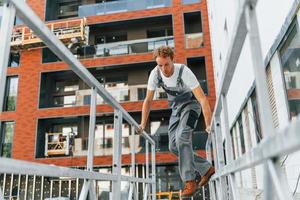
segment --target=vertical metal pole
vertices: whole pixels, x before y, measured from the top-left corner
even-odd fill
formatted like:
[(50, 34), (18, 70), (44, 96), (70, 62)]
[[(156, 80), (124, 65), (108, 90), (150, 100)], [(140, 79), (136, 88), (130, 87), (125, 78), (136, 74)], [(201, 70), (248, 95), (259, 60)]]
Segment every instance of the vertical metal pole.
[(4, 196), (1, 190), (1, 186), (0, 188), (0, 199), (4, 199)]
[(42, 176), (41, 179), (41, 194), (40, 192), (41, 198), (40, 197), (41, 200), (44, 199), (44, 194), (43, 196), (44, 190), (44, 176)]
[(61, 197), (62, 183), (62, 182), (63, 181), (59, 180), (59, 192), (58, 190), (59, 194), (59, 197)]
[(13, 182), (14, 174), (11, 174), (10, 188), (9, 193), (10, 198), (12, 196)]
[[(223, 148), (222, 135), (220, 123), (220, 118), (221, 117), (217, 116), (215, 118), (215, 130), (214, 134), (216, 142), (216, 148), (218, 160), (218, 169), (219, 169), (225, 166), (224, 153)], [(219, 183), (221, 187), (219, 189), (221, 193), (220, 196), (221, 199), (227, 199), (227, 193), (228, 187), (224, 176), (219, 178)]]
[(93, 167), (94, 149), (94, 140), (95, 136), (96, 118), (96, 102), (97, 92), (95, 88), (94, 87), (92, 88), (91, 99), (90, 113), (89, 126), (89, 132), (88, 149), (87, 166), (87, 170), (89, 171), (93, 171)]
[(152, 183), (153, 181), (152, 186), (152, 200), (156, 200), (156, 156), (155, 158), (156, 149), (155, 144), (153, 145), (151, 145), (151, 151), (152, 157), (151, 155), (152, 169), (151, 167), (152, 173)]
[[(135, 177), (135, 130), (134, 126), (131, 126), (131, 147), (130, 145), (131, 149), (131, 165), (130, 176)], [(132, 199), (134, 196), (135, 184), (137, 183), (131, 182), (130, 185), (130, 189), (129, 193), (128, 200), (132, 200)]]
[[(93, 171), (93, 167), (94, 149), (95, 127), (96, 127), (96, 104), (97, 92), (95, 88), (93, 87), (91, 90), (91, 101), (90, 110), (89, 129), (88, 149), (87, 162), (87, 170), (89, 171)], [(79, 199), (81, 200), (85, 200), (87, 198), (88, 192), (89, 191), (90, 191), (89, 196), (90, 199), (95, 199), (96, 197), (92, 195), (95, 195), (94, 189), (95, 190), (93, 182), (93, 180), (85, 180), (80, 195)]]
[[(24, 199), (27, 200), (27, 196), (28, 184), (28, 175), (26, 175), (25, 184), (25, 188)], [(52, 194), (51, 192), (51, 196), (52, 198)], [(52, 193), (52, 190), (51, 191)]]
[(71, 198), (72, 182), (72, 180), (69, 180), (68, 185), (68, 197)]
[[(4, 3), (3, 8), (3, 15), (1, 23), (0, 32), (0, 36), (1, 40), (0, 45), (0, 113), (2, 112), (5, 93), (6, 82), (7, 70), (10, 53), (10, 47), (11, 37), (13, 29), (16, 11), (14, 6), (10, 3)], [(2, 123), (0, 123), (0, 130), (3, 129), (1, 128), (2, 124)]]
[(79, 191), (79, 178), (76, 178), (76, 199), (78, 199), (79, 193), (78, 195)]
[(148, 185), (150, 184), (144, 184), (146, 185), (145, 188), (144, 193), (143, 200), (147, 200), (148, 198)]
[(18, 181), (18, 186), (17, 199), (20, 199), (20, 192), (21, 178), (21, 174), (19, 174)]
[[(4, 97), (5, 90), (7, 70), (10, 52), (10, 42), (14, 24), (15, 16), (16, 11), (14, 6), (10, 3), (4, 3), (3, 8), (3, 15), (0, 30), (0, 36), (1, 40), (0, 45), (0, 109), (2, 113)], [(1, 125), (0, 123), (0, 127), (1, 129)]]
[[(206, 151), (207, 159), (211, 164), (212, 162), (211, 147), (212, 141), (211, 134), (209, 134), (207, 139), (206, 146)], [(215, 200), (214, 195), (215, 197), (215, 194), (213, 188), (213, 183), (211, 182), (209, 182), (209, 188), (210, 198), (213, 198)]]
[[(271, 105), (268, 96), (268, 91), (266, 74), (262, 54), (261, 45), (258, 28), (257, 18), (255, 8), (255, 6), (250, 3), (246, 7), (245, 14), (247, 25), (248, 32), (251, 46), (251, 52), (253, 64), (253, 68), (255, 77), (256, 87), (258, 102), (259, 113), (261, 122), (261, 127), (265, 138), (275, 133), (273, 124), (272, 119)], [(264, 169), (264, 199), (274, 199), (275, 190), (274, 185), (271, 178), (268, 166), (265, 162)], [(281, 189), (283, 193), (287, 193), (286, 186), (281, 183)], [(276, 174), (281, 174), (277, 169)]]
[[(146, 150), (145, 154), (146, 158), (146, 164), (145, 162), (146, 166), (146, 178), (148, 181), (149, 177), (149, 143), (147, 139), (145, 144)], [(149, 184), (146, 184), (146, 188), (148, 189), (144, 192), (144, 196), (145, 194), (144, 198), (148, 196), (148, 194), (150, 187), (149, 189)]]
[(5, 193), (5, 189), (6, 177), (6, 173), (4, 173), (3, 178), (2, 191), (3, 195)]
[[(214, 164), (217, 171), (219, 169), (219, 165), (217, 153), (216, 141), (215, 136), (215, 131), (214, 129), (211, 133), (212, 144), (213, 148), (214, 162)], [(221, 195), (220, 188), (221, 186), (218, 180), (215, 180), (216, 184), (218, 184), (218, 186), (216, 187), (214, 187), (218, 197), (222, 198)], [(213, 129), (215, 126), (215, 121), (213, 124)]]
[[(229, 163), (233, 162), (233, 146), (232, 139), (230, 133), (229, 127), (228, 112), (228, 108), (227, 99), (225, 95), (223, 93), (221, 97), (223, 112), (223, 116), (225, 132), (225, 138), (226, 146), (225, 150), (227, 161), (227, 163)], [(233, 183), (235, 183), (235, 176), (233, 172), (232, 174), (228, 175), (229, 181), (229, 185), (231, 193), (231, 197), (233, 200), (237, 200), (238, 196), (237, 195), (237, 189), (236, 191), (237, 186)]]
[(114, 150), (113, 157), (113, 174), (117, 176), (117, 180), (113, 181), (112, 184), (112, 199), (121, 199), (121, 167), (122, 147), (121, 143), (122, 139), (122, 120), (123, 120), (122, 116), (122, 112), (119, 110), (115, 110), (114, 113), (114, 140), (113, 146)]
[(87, 198), (88, 193), (90, 185), (91, 182), (88, 180), (84, 180), (84, 184), (83, 184), (79, 198), (79, 200), (86, 200)]
[(34, 198), (35, 196), (35, 187), (36, 179), (36, 175), (33, 176), (33, 181), (32, 194), (32, 200), (36, 199)]
[[(50, 180), (50, 198), (52, 198), (53, 194), (53, 180)], [(27, 192), (27, 189), (26, 190)]]

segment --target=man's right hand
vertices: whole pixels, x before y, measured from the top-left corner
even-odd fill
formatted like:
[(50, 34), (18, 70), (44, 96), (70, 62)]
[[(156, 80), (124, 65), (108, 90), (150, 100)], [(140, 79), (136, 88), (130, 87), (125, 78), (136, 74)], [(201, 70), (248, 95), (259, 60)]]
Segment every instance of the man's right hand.
[(136, 133), (138, 134), (142, 134), (145, 128), (145, 126), (139, 125), (139, 127), (140, 128), (136, 129)]

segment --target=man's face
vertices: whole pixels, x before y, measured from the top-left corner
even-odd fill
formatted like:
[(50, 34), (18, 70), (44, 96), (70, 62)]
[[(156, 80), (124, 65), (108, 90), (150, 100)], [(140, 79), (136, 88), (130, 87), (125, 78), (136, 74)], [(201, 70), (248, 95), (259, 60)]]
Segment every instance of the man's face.
[(158, 56), (156, 59), (157, 64), (159, 67), (164, 76), (169, 77), (173, 74), (174, 70), (174, 66), (173, 61), (170, 57), (164, 57), (166, 58)]

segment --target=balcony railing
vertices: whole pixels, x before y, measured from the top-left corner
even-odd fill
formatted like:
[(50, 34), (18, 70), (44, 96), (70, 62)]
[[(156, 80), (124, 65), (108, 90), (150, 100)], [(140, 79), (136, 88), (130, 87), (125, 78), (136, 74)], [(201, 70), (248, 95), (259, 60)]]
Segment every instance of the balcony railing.
[(188, 4), (199, 3), (202, 1), (200, 0), (182, 0), (182, 4), (185, 4), (183, 5)]
[[(131, 102), (144, 100), (146, 94), (147, 86), (148, 85), (142, 85), (128, 86), (113, 88), (107, 88), (107, 91), (119, 102), (126, 102), (131, 101)], [(89, 100), (91, 93), (91, 89), (86, 89), (88, 90), (80, 90), (76, 91), (76, 101), (73, 106), (80, 106), (87, 105), (89, 104)], [(160, 88), (158, 88), (155, 93), (154, 100), (165, 99), (166, 99), (166, 93)], [(97, 98), (97, 104), (104, 104), (105, 102), (99, 95)]]
[(94, 4), (86, 5), (79, 6), (78, 16), (81, 17), (92, 16), (108, 14), (122, 12), (150, 9), (164, 7), (169, 7), (171, 4), (171, 0), (122, 0), (120, 1), (106, 2)]
[(170, 36), (166, 37), (161, 37), (145, 39), (132, 40), (128, 41), (110, 43), (104, 44), (85, 46), (81, 47), (77, 52), (77, 57), (81, 59), (87, 58), (102, 57), (110, 56), (123, 55), (134, 54), (151, 52), (152, 51), (156, 48), (162, 45), (167, 45), (173, 48), (174, 48), (174, 38), (173, 36)]

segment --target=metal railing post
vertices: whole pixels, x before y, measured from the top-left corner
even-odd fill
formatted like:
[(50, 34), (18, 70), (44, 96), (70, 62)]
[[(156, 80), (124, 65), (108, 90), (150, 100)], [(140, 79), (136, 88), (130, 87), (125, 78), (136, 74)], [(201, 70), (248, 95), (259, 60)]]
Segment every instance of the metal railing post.
[[(219, 169), (225, 166), (225, 162), (223, 148), (223, 141), (222, 143), (223, 137), (222, 139), (221, 124), (220, 117), (219, 116), (215, 118), (215, 125), (214, 130), (216, 145), (216, 149), (218, 160), (218, 169)], [(221, 195), (220, 193), (220, 198), (223, 199), (227, 199), (228, 193), (227, 195), (228, 188), (227, 183), (225, 179), (225, 177), (220, 177), (219, 180), (220, 188), (219, 188)]]
[[(1, 40), (0, 45), (0, 114), (2, 111), (3, 106), (5, 91), (6, 83), (7, 69), (9, 60), (10, 52), (10, 45), (12, 32), (13, 30), (14, 22), (16, 14), (16, 10), (12, 3), (4, 3), (3, 8), (3, 15), (1, 23), (0, 32), (0, 36)], [(2, 123), (0, 123), (0, 131), (1, 129)]]
[[(211, 146), (212, 142), (212, 138), (211, 134), (209, 134), (207, 139), (206, 146), (206, 150), (207, 160), (211, 163), (212, 163), (212, 159), (211, 150), (212, 152)], [(213, 183), (211, 180), (209, 183), (209, 190), (210, 198), (214, 198), (212, 199), (214, 200), (216, 199), (215, 194), (213, 187), (214, 187), (213, 184)]]
[(152, 173), (152, 182), (153, 180), (152, 187), (152, 200), (156, 200), (156, 159), (155, 155), (156, 149), (155, 144), (152, 144), (151, 147), (151, 151), (152, 157), (151, 155), (152, 169), (151, 167)]
[[(233, 153), (233, 149), (232, 140), (229, 128), (228, 111), (228, 107), (226, 95), (222, 94), (221, 93), (221, 98), (223, 111), (223, 115), (225, 134), (225, 153), (227, 159), (227, 163), (229, 163), (233, 162), (233, 157), (234, 159)], [(237, 186), (235, 183), (235, 175), (234, 173), (230, 173), (232, 174), (228, 175), (229, 183), (229, 188), (231, 197), (233, 200), (237, 200), (238, 196), (237, 195)]]
[(122, 142), (122, 123), (123, 119), (122, 116), (122, 112), (119, 110), (115, 110), (114, 113), (114, 131), (113, 150), (114, 148), (113, 157), (113, 174), (117, 176), (117, 180), (113, 181), (112, 184), (112, 199), (121, 199), (121, 169), (122, 145), (121, 140)]
[(1, 185), (0, 187), (0, 199), (4, 199), (4, 196), (2, 192)]
[[(131, 130), (131, 146), (130, 144), (131, 152), (131, 166), (130, 175), (133, 177), (135, 177), (135, 129), (132, 125)], [(128, 200), (133, 200), (131, 199), (135, 197), (134, 193), (135, 191), (135, 183), (131, 182), (130, 183), (130, 189), (128, 197)]]
[[(90, 109), (89, 128), (88, 148), (87, 163), (87, 171), (93, 171), (93, 167), (94, 149), (95, 127), (96, 127), (96, 108), (97, 92), (95, 88), (91, 88), (91, 102)], [(94, 185), (94, 181), (90, 180), (85, 180), (80, 195), (80, 200), (85, 200), (87, 197), (88, 191), (89, 193), (89, 198), (92, 200), (92, 199), (96, 199), (96, 194)]]
[[(146, 150), (145, 155), (146, 161), (145, 166), (146, 164), (146, 179), (150, 178), (149, 177), (149, 143), (147, 140), (145, 143)], [(145, 191), (144, 192), (144, 196), (145, 196), (147, 197), (149, 193), (150, 190), (149, 185), (150, 184), (146, 184), (146, 186), (147, 190)]]
[[(213, 129), (211, 133), (211, 136), (213, 151), (214, 165), (216, 170), (220, 169), (219, 168), (219, 164), (217, 152), (216, 141), (215, 134), (215, 130)], [(216, 179), (215, 182), (215, 184), (213, 184), (213, 188), (216, 189), (213, 191), (217, 192), (215, 194), (217, 198), (215, 199), (222, 198), (220, 188), (221, 190), (221, 186), (219, 180)], [(213, 128), (215, 127), (215, 123), (214, 121), (212, 129)], [(216, 183), (217, 185), (217, 186), (215, 185)]]
[[(256, 89), (258, 101), (259, 114), (260, 116), (262, 132), (265, 138), (268, 138), (270, 135), (275, 133), (275, 131), (272, 119), (272, 115), (271, 106), (268, 94), (268, 90), (267, 81), (262, 54), (260, 38), (259, 33), (256, 13), (255, 6), (250, 2), (247, 6), (246, 4), (245, 13), (246, 23), (248, 31), (251, 47), (251, 53), (253, 64), (253, 69), (255, 77)], [(274, 185), (274, 181), (272, 184), (272, 178), (269, 169), (269, 161), (274, 162), (273, 160), (270, 160), (264, 164), (264, 199), (274, 199), (274, 194), (276, 194)], [(291, 195), (288, 191), (285, 185), (282, 184), (281, 191), (287, 199), (292, 199)], [(276, 176), (281, 173), (279, 170), (276, 170)], [(278, 167), (274, 169), (279, 169)], [(274, 164), (278, 164), (278, 162)]]

